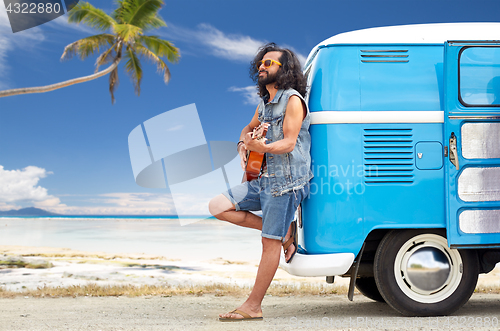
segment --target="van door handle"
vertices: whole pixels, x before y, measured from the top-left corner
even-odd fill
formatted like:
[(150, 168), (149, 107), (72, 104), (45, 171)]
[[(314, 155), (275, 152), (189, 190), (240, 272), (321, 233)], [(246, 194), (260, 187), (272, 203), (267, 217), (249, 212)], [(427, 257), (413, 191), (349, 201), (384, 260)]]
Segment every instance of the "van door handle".
[(449, 141), (450, 149), (449, 158), (450, 162), (456, 167), (456, 170), (459, 170), (459, 164), (457, 148), (457, 139), (454, 133), (455, 132), (452, 132)]

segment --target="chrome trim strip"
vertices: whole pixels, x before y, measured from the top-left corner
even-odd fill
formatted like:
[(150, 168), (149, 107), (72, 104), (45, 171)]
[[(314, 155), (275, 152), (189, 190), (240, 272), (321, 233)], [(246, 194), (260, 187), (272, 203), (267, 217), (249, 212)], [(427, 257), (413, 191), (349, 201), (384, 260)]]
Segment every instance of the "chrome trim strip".
[(361, 60), (361, 62), (366, 63), (406, 63), (410, 61), (408, 60)]
[(346, 124), (369, 123), (444, 123), (444, 111), (318, 111), (316, 112), (311, 112), (311, 124)]
[(476, 115), (473, 115), (469, 116), (448, 116), (449, 119), (483, 119), (481, 120), (488, 119), (500, 119), (500, 116), (487, 116), (489, 115), (482, 116)]
[(408, 50), (361, 50), (361, 52), (408, 52)]
[(500, 112), (496, 111), (492, 111), (482, 110), (480, 111), (450, 111), (449, 114), (452, 115), (476, 115), (481, 116), (483, 115), (488, 116), (492, 116), (492, 115), (496, 116), (500, 116)]
[(362, 54), (361, 57), (390, 57), (395, 58), (393, 57), (402, 58), (406, 58), (410, 56), (408, 55), (368, 55)]

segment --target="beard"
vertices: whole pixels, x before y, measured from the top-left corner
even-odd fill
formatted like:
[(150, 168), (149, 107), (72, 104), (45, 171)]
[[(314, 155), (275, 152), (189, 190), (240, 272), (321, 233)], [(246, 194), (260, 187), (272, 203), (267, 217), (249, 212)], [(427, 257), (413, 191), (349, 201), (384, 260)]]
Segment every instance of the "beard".
[(270, 75), (266, 70), (267, 75), (263, 76), (259, 76), (258, 81), (259, 85), (265, 86), (269, 84), (275, 83), (277, 80), (277, 73)]

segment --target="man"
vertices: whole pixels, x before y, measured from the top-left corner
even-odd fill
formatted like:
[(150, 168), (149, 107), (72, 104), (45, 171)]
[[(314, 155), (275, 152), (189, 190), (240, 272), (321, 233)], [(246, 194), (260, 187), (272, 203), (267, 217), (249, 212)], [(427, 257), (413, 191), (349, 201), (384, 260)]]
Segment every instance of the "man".
[[(250, 73), (253, 80), (257, 83), (262, 100), (249, 124), (243, 128), (237, 148), (244, 168), (248, 151), (265, 153), (265, 162), (259, 178), (239, 185), (211, 200), (209, 206), (210, 213), (217, 218), (237, 225), (262, 230), (262, 254), (254, 287), (247, 300), (239, 307), (231, 312), (219, 315), (221, 321), (237, 321), (253, 319), (262, 319), (261, 303), (279, 265), (280, 251), (283, 244), (286, 261), (290, 262), (297, 249), (295, 238), (296, 225), (292, 221), (297, 207), (309, 193), (309, 181), (312, 177), (310, 166), (310, 136), (308, 130), (310, 122), (310, 115), (303, 98), (306, 92), (306, 80), (302, 72), (301, 66), (295, 54), (289, 50), (277, 47), (273, 42), (262, 47), (252, 62)], [(252, 130), (262, 123), (269, 123), (266, 139), (252, 139)], [(249, 211), (262, 210), (262, 218)]]

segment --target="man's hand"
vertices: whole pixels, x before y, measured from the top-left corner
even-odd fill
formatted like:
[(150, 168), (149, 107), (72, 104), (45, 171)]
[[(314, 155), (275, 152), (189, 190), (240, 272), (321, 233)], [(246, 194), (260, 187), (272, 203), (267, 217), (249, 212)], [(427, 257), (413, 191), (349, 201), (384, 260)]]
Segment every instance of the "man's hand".
[(246, 167), (247, 155), (247, 151), (246, 147), (244, 143), (242, 143), (237, 147), (239, 155), (240, 155), (241, 162), (241, 166), (244, 171)]
[(267, 147), (265, 142), (267, 138), (257, 139), (252, 138), (252, 132), (249, 132), (245, 135), (244, 140), (244, 146), (245, 144), (247, 150), (253, 151), (261, 153), (266, 153), (267, 151)]

